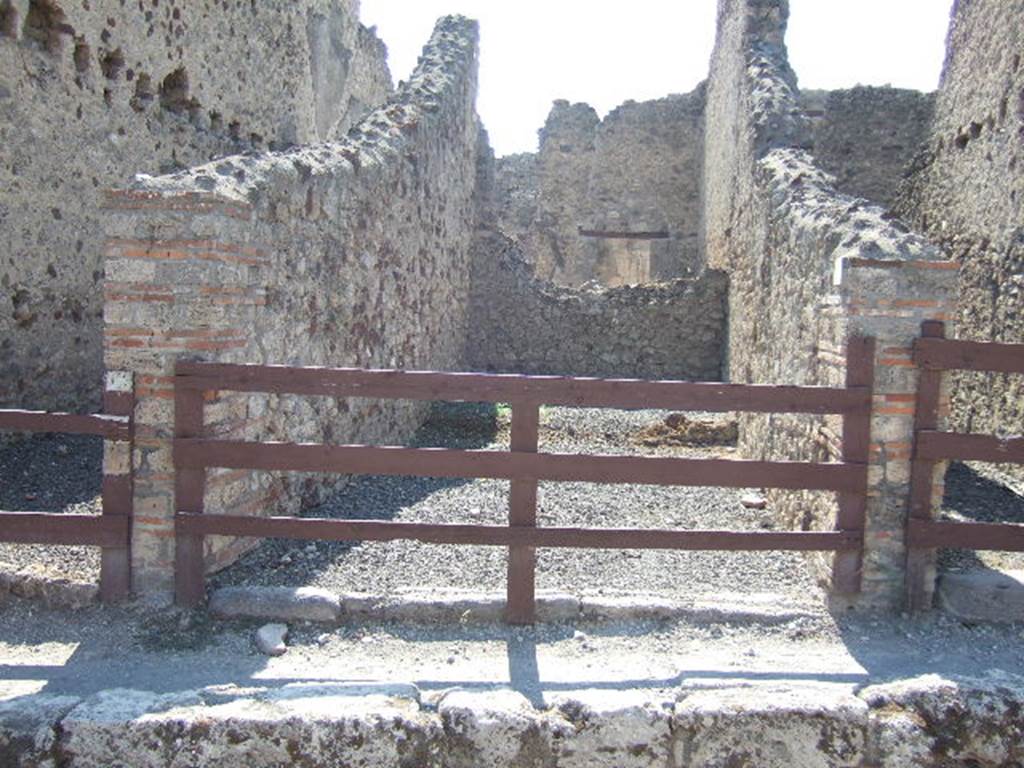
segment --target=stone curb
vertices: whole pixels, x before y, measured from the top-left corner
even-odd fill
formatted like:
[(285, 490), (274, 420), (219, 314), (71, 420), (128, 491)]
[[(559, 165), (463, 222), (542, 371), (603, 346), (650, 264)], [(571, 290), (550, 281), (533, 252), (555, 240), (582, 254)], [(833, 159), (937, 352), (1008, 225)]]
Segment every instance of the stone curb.
[[(347, 616), (368, 620), (420, 623), (493, 623), (503, 621), (506, 596), (502, 593), (455, 590), (408, 590), (388, 597), (362, 593), (335, 594), (325, 590), (309, 588), (259, 587), (223, 587), (211, 593), (208, 610), (223, 618), (248, 618), (283, 621), (306, 621), (336, 623)], [(812, 610), (786, 603), (780, 595), (733, 595), (707, 596), (688, 602), (674, 601), (648, 595), (574, 596), (566, 593), (542, 592), (537, 595), (537, 618), (540, 623), (591, 621), (687, 620), (699, 623), (752, 623), (777, 624), (816, 616)]]
[(721, 687), (683, 687), (676, 690), (587, 690), (559, 692), (537, 709), (521, 693), (505, 688), (448, 690), (431, 703), (424, 702), (416, 685), (396, 683), (289, 682), (276, 687), (224, 685), (168, 694), (123, 689), (104, 691), (85, 698), (36, 694), (0, 701), (0, 757), (13, 766), (59, 765), (68, 768), (103, 765), (130, 765), (138, 767), (243, 765), (253, 768), (298, 764), (312, 768), (344, 764), (365, 766), (415, 765), (419, 768), (542, 765), (570, 768), (638, 768), (657, 764), (677, 768), (743, 765), (773, 768), (970, 765), (983, 768), (1012, 765), (1024, 758), (1024, 725), (1017, 714), (1024, 703), (1024, 678), (1007, 675), (982, 679), (925, 676), (852, 690), (848, 685), (735, 681)]
[(99, 583), (78, 582), (44, 576), (25, 570), (14, 572), (0, 570), (0, 603), (9, 595), (23, 599), (36, 601), (48, 607), (59, 608), (77, 609), (98, 603), (99, 599)]

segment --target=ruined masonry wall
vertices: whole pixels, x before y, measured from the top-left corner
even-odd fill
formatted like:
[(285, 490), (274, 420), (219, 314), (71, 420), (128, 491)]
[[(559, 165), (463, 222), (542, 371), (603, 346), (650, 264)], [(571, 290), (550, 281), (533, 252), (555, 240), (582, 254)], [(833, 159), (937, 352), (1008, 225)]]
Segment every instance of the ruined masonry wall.
[[(699, 272), (698, 243), (700, 204), (703, 92), (699, 89), (693, 93), (644, 102), (627, 102), (609, 113), (602, 121), (590, 105), (556, 101), (540, 134), (540, 152), (498, 159), (499, 227), (521, 245), (526, 259), (535, 266), (538, 277), (574, 287), (593, 280), (608, 287), (667, 279)], [(668, 232), (668, 239), (628, 239), (614, 234)]]
[[(477, 36), (476, 23), (454, 17), (440, 20), (413, 76), (389, 101), (358, 123), (345, 141), (271, 154), (235, 156), (165, 177), (139, 180), (127, 190), (112, 193), (104, 221), (106, 252), (105, 360), (109, 369), (136, 373), (134, 585), (136, 592), (167, 596), (172, 586), (174, 504), (170, 444), (173, 426), (172, 374), (176, 360), (184, 358), (228, 362), (370, 367), (453, 368), (462, 352), (468, 289), (470, 238), (473, 231), (477, 122), (475, 112)], [(224, 396), (206, 407), (207, 429), (214, 435), (254, 439), (392, 443), (405, 441), (418, 424), (423, 409), (406, 402)], [(207, 510), (244, 514), (288, 513), (319, 500), (335, 484), (313, 476), (211, 472), (206, 495)], [(207, 538), (207, 563), (212, 569), (231, 561), (248, 543)]]
[(135, 173), (162, 174), (208, 161), (217, 156), (317, 141), (383, 101), (391, 89), (382, 43), (358, 24), (358, 0), (262, 0), (252, 3), (170, 0), (125, 3), (121, 0), (0, 0), (0, 404), (42, 408), (84, 409), (97, 407), (102, 389), (103, 260), (101, 214), (103, 190), (127, 183)]
[(888, 87), (859, 87), (832, 91), (800, 91), (800, 103), (809, 119), (811, 144), (808, 148), (819, 167), (833, 176), (838, 190), (888, 207), (893, 201), (897, 188), (927, 135), (933, 114), (934, 94)]
[[(1024, 343), (1024, 175), (1021, 168), (1024, 156), (1024, 4), (1018, 0), (962, 0), (956, 5), (948, 40), (949, 47), (935, 107), (935, 119), (927, 144), (896, 202), (896, 209), (961, 265), (955, 335), (962, 339)], [(957, 430), (1010, 435), (1024, 433), (1024, 377), (999, 374), (961, 374), (954, 377), (953, 424)], [(987, 468), (1024, 492), (1024, 468), (1008, 465)]]
[(525, 262), (517, 245), (499, 233), (480, 238), (474, 249), (473, 275), (466, 359), (471, 369), (515, 373), (717, 381), (721, 379), (725, 336), (725, 304), (728, 283), (720, 272), (706, 271), (701, 276), (648, 285), (586, 290), (575, 290), (536, 278), (532, 266)]
[[(876, 337), (876, 375), (872, 417), (862, 594), (855, 599), (863, 607), (896, 607), (902, 603), (904, 552), (902, 543), (909, 486), (909, 465), (916, 378), (909, 356), (922, 319), (949, 317), (957, 267), (942, 252), (885, 215), (884, 209), (837, 192), (834, 179), (816, 167), (814, 158), (801, 148), (809, 143), (810, 130), (799, 104), (783, 41), (789, 5), (783, 0), (723, 0), (708, 90), (705, 174), (705, 235), (709, 264), (729, 273), (729, 378), (737, 382), (842, 386), (845, 380), (845, 341), (850, 334)], [(748, 416), (741, 420), (741, 450), (751, 458), (837, 460), (842, 427), (838, 417)], [(781, 523), (792, 529), (828, 529), (834, 525), (834, 494), (771, 493)], [(831, 557), (815, 556), (823, 581), (828, 579)]]

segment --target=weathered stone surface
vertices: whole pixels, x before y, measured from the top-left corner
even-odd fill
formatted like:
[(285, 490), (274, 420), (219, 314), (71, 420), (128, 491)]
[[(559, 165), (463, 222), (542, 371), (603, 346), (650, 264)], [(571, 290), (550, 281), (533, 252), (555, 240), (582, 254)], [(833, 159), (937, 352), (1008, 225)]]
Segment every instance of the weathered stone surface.
[(644, 766), (671, 764), (673, 753), (670, 706), (645, 691), (610, 691), (594, 690), (576, 692), (570, 695), (554, 697), (551, 704), (559, 714), (566, 719), (574, 731), (571, 738), (561, 740), (557, 765), (574, 768), (640, 768)]
[[(955, 3), (947, 40), (947, 52), (935, 106), (935, 117), (928, 136), (894, 205), (895, 211), (950, 253), (960, 264), (955, 332), (948, 333), (962, 339), (1016, 343), (1024, 342), (1024, 189), (1021, 184), (1021, 137), (1024, 133), (1024, 66), (1020, 65), (1024, 42), (1024, 5), (1002, 0), (977, 0)], [(952, 420), (957, 431), (1011, 435), (1024, 433), (1024, 383), (1019, 375), (954, 373)], [(1006, 477), (1020, 489), (1024, 488), (1024, 466), (998, 465), (983, 468), (987, 474)]]
[(102, 692), (85, 700), (41, 694), (0, 702), (0, 758), (13, 768), (88, 768), (121, 765), (143, 768), (203, 768), (239, 764), (257, 768), (287, 765), (320, 768), (331, 766), (445, 768), (548, 766), (552, 768), (636, 768), (656, 765), (677, 768), (866, 768), (872, 766), (1008, 768), (1024, 760), (1024, 679), (1000, 673), (984, 679), (946, 678), (935, 675), (871, 686), (854, 696), (846, 685), (749, 682), (741, 686), (709, 687), (706, 680), (672, 692), (637, 690), (589, 690), (551, 696), (544, 708), (536, 708), (520, 693), (506, 689), (447, 691), (433, 707), (421, 707), (418, 688), (407, 684), (290, 683), (277, 687), (219, 685), (196, 691), (162, 695), (125, 689)]
[(667, 618), (682, 613), (685, 607), (679, 603), (671, 600), (639, 595), (621, 596), (597, 595), (599, 596), (584, 596), (581, 601), (581, 612), (585, 618), (617, 621), (626, 620), (642, 620)]
[(272, 623), (263, 626), (256, 630), (254, 638), (258, 650), (265, 655), (272, 656), (280, 656), (287, 652), (286, 640), (288, 633), (288, 628), (286, 624)]
[(462, 590), (409, 590), (383, 601), (381, 605), (381, 617), (387, 620), (422, 622), (457, 622), (461, 621), (494, 622), (502, 619), (505, 609), (505, 596), (498, 593), (477, 592)]
[[(337, 121), (347, 125), (384, 100), (391, 89), (382, 43), (359, 24), (358, 0), (336, 0), (160, 5), (103, 0), (6, 0), (0, 4), (0, 97), (0, 238), (6, 251), (0, 266), (0, 339), (0, 405), (73, 410), (98, 406), (101, 393), (104, 255), (100, 220), (104, 189), (126, 183), (135, 173), (165, 173), (228, 154), (323, 140)], [(152, 264), (107, 263), (107, 281), (148, 280)]]
[[(609, 287), (670, 279), (699, 272), (700, 171), (702, 144), (703, 91), (700, 87), (693, 93), (638, 103), (630, 101), (611, 111), (602, 121), (589, 105), (556, 100), (540, 134), (539, 153), (499, 158), (496, 169), (499, 228), (521, 246), (526, 260), (533, 265), (539, 278), (574, 287), (593, 280)], [(649, 233), (664, 234), (664, 238), (646, 239)]]
[[(111, 193), (103, 221), (107, 237), (108, 299), (104, 310), (107, 368), (133, 371), (142, 382), (135, 423), (149, 436), (135, 450), (135, 509), (146, 510), (147, 525), (135, 528), (133, 585), (139, 593), (170, 595), (174, 555), (170, 437), (174, 418), (169, 376), (180, 357), (223, 362), (378, 368), (455, 369), (463, 349), (474, 216), (475, 168), (479, 127), (476, 112), (477, 32), (475, 21), (451, 16), (439, 21), (415, 72), (385, 104), (362, 118), (343, 139), (278, 152), (231, 156), (175, 174), (135, 180), (129, 189)], [(408, 440), (426, 412), (424, 404), (405, 401), (237, 395), (225, 395), (205, 407), (206, 423), (220, 434), (229, 432), (239, 439), (337, 443), (402, 444)], [(212, 476), (205, 495), (206, 511), (245, 514), (290, 514), (321, 501), (346, 480), (341, 477), (234, 472)], [(254, 542), (208, 536), (206, 556), (210, 569), (225, 566)], [(131, 272), (114, 279), (110, 274), (123, 266)]]
[(684, 765), (727, 768), (818, 768), (862, 765), (868, 709), (864, 702), (849, 694), (826, 686), (786, 687), (747, 687), (683, 692), (675, 707), (674, 722), (677, 739), (677, 759)]
[(56, 768), (54, 757), (54, 748), (57, 740), (56, 725), (80, 700), (76, 697), (45, 694), (38, 694), (0, 701), (0, 766), (7, 768)]
[(927, 675), (918, 678), (865, 688), (859, 695), (871, 708), (870, 738), (872, 755), (879, 765), (921, 766), (972, 765), (978, 768), (994, 768), (1019, 764), (1024, 758), (1024, 720), (1020, 717), (1024, 701), (1024, 680), (1010, 676), (975, 679)]
[(485, 691), (470, 691), (458, 690), (447, 693), (438, 703), (438, 712), (448, 738), (447, 759), (454, 764), (479, 765), (500, 765), (533, 764), (551, 754), (548, 740), (539, 727), (539, 717), (530, 703), (522, 694), (511, 690), (500, 689)]
[(962, 573), (950, 572), (943, 573), (938, 581), (937, 594), (939, 606), (960, 618), (967, 620), (1005, 622), (1024, 622), (1024, 571), (1001, 572), (988, 570), (977, 570)]
[(211, 594), (208, 607), (213, 614), (228, 618), (265, 618), (286, 621), (310, 621), (335, 623), (340, 619), (342, 611), (341, 601), (338, 595), (327, 590), (309, 587), (294, 588), (284, 587), (227, 587), (217, 589)]
[(0, 602), (7, 593), (21, 598), (30, 599), (51, 607), (78, 609), (95, 603), (99, 596), (99, 586), (95, 583), (80, 582), (54, 578), (46, 574), (34, 572), (32, 568), (24, 568), (14, 572), (0, 572)]
[(432, 765), (428, 760), (418, 761), (431, 735), (436, 739), (437, 725), (421, 722), (414, 689), (407, 687), (346, 686), (333, 684), (289, 684), (278, 689), (233, 691), (225, 689), (182, 695), (162, 696), (122, 690), (97, 695), (80, 704), (63, 720), (62, 755), (68, 768), (104, 765), (130, 765), (134, 768), (206, 768), (234, 764), (260, 768), (283, 765), (332, 766)]
[[(704, 176), (704, 244), (708, 266), (726, 271), (729, 279), (729, 379), (735, 382), (844, 386), (847, 339), (856, 335), (875, 337), (874, 392), (866, 535), (860, 591), (848, 600), (864, 607), (897, 607), (903, 599), (905, 553), (902, 544), (909, 484), (908, 447), (912, 440), (912, 405), (916, 382), (909, 351), (924, 319), (945, 317), (952, 308), (957, 266), (923, 237), (915, 234), (874, 204), (837, 192), (833, 177), (821, 170), (805, 148), (812, 145), (812, 124), (802, 107), (783, 43), (789, 8), (785, 0), (733, 0), (720, 4), (719, 28), (707, 89)], [(840, 458), (842, 426), (836, 417), (747, 414), (740, 418), (740, 450), (750, 458), (820, 462)], [(768, 498), (785, 528), (808, 530), (833, 528), (836, 512), (833, 494), (771, 491)], [(834, 557), (810, 555), (824, 582), (830, 580)], [(860, 563), (846, 562), (846, 569), (860, 569)]]
[(898, 187), (928, 133), (933, 115), (934, 95), (911, 90), (888, 87), (858, 86), (853, 88), (829, 91), (800, 91), (799, 102), (808, 118), (811, 142), (808, 148), (821, 168), (833, 176), (840, 191), (887, 206), (892, 202)]
[(466, 360), (471, 369), (519, 373), (702, 380), (721, 380), (724, 347), (727, 283), (720, 273), (707, 271), (699, 277), (655, 284), (604, 289), (570, 289), (536, 278), (512, 241), (493, 230), (482, 229), (474, 248)]

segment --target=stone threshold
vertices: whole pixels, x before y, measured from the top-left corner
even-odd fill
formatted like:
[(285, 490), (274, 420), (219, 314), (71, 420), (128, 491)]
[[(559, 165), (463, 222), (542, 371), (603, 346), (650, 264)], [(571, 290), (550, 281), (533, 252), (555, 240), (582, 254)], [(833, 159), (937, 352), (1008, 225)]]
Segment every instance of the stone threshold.
[[(504, 593), (461, 590), (417, 589), (401, 590), (392, 595), (375, 595), (367, 593), (339, 593), (311, 587), (224, 587), (211, 591), (208, 607), (218, 617), (337, 623), (347, 617), (363, 620), (438, 623), (488, 623), (503, 621), (506, 599)], [(796, 604), (784, 594), (708, 594), (685, 600), (676, 600), (645, 594), (579, 595), (557, 592), (540, 592), (537, 596), (537, 621), (541, 623), (575, 621), (689, 620), (696, 622), (782, 624), (798, 619), (819, 616), (824, 610)]]
[(510, 688), (456, 688), (425, 697), (413, 684), (290, 682), (277, 686), (217, 686), (166, 695), (121, 688), (83, 698), (41, 693), (0, 701), (0, 763), (15, 766), (173, 768), (244, 765), (248, 768), (354, 766), (448, 767), (583, 766), (590, 768), (753, 766), (768, 768), (971, 765), (980, 768), (1015, 765), (1024, 758), (1024, 678), (999, 673), (985, 678), (950, 678), (931, 675), (859, 688), (834, 684), (743, 681), (686, 683), (672, 690), (584, 690), (561, 693), (536, 703)]

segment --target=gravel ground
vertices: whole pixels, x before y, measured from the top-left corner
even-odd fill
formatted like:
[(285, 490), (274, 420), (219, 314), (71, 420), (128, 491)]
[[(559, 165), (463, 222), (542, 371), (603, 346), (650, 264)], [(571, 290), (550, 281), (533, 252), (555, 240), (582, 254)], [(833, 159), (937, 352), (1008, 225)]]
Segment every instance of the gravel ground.
[[(1024, 496), (1018, 495), (1004, 485), (983, 476), (965, 464), (953, 462), (947, 472), (945, 491), (940, 517), (958, 521), (975, 522), (1024, 523)], [(1024, 553), (1011, 552), (961, 550), (942, 550), (939, 562), (941, 569), (961, 571), (977, 568), (990, 568), (1000, 570), (1024, 570)]]
[[(404, 588), (440, 587), (504, 590), (506, 553), (503, 548), (420, 544), (415, 542), (309, 543), (269, 541), (215, 578), (216, 585), (310, 585), (341, 591), (360, 591), (386, 595)], [(713, 591), (786, 593), (793, 599), (816, 601), (818, 591), (799, 553), (743, 553), (542, 549), (538, 553), (538, 588), (581, 593), (653, 593), (668, 596), (684, 596)], [(599, 485), (584, 483), (541, 483), (539, 525), (560, 526), (765, 530), (775, 527), (770, 510), (748, 510), (739, 503), (744, 492), (730, 489)], [(329, 502), (308, 514), (317, 517), (385, 519), (430, 522), (471, 522), (503, 524), (507, 521), (508, 481), (359, 477)], [(556, 452), (681, 456), (732, 455), (732, 448), (647, 447), (636, 444), (635, 435), (644, 428), (663, 421), (668, 412), (565, 408), (545, 408), (542, 412), (540, 450)], [(467, 404), (438, 405), (415, 441), (417, 445), (508, 450), (508, 413)]]
[[(97, 437), (69, 435), (34, 435), (0, 444), (0, 509), (12, 511), (32, 511), (101, 514), (102, 439)], [(25, 570), (41, 575), (81, 582), (97, 582), (99, 577), (100, 550), (94, 547), (82, 546), (47, 546), (0, 544), (0, 570), (11, 572)]]
[[(505, 552), (502, 548), (425, 545), (409, 542), (347, 544), (268, 541), (213, 580), (215, 584), (315, 585), (340, 590), (387, 594), (404, 587), (444, 586), (504, 590)], [(641, 591), (674, 595), (712, 591), (747, 592), (772, 591), (815, 600), (816, 591), (799, 554), (541, 550), (538, 554), (538, 588), (612, 593)], [(773, 529), (772, 512), (748, 510), (738, 503), (742, 492), (727, 489), (606, 486), (581, 483), (542, 483), (540, 525), (561, 525), (760, 529)], [(0, 509), (100, 514), (102, 440), (86, 436), (38, 435), (0, 444)], [(467, 521), (504, 524), (507, 516), (507, 482), (375, 477), (360, 477), (310, 516), (389, 519), (431, 522)], [(617, 454), (693, 456), (732, 456), (732, 448), (646, 447), (634, 440), (639, 431), (664, 419), (666, 412), (597, 409), (545, 408), (542, 415), (541, 450)], [(508, 411), (452, 403), (438, 408), (416, 438), (415, 445), (508, 450)], [(1024, 497), (956, 462), (949, 469), (941, 517), (959, 520), (1024, 522)], [(21, 571), (79, 582), (98, 581), (99, 549), (91, 547), (0, 545), (0, 571)], [(1024, 553), (943, 550), (939, 566), (947, 571), (975, 568), (1024, 569)]]

